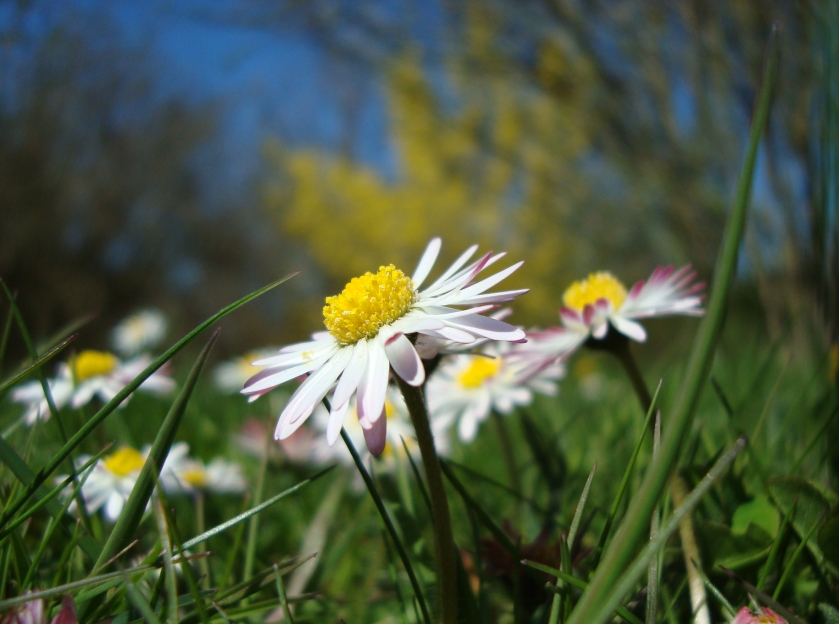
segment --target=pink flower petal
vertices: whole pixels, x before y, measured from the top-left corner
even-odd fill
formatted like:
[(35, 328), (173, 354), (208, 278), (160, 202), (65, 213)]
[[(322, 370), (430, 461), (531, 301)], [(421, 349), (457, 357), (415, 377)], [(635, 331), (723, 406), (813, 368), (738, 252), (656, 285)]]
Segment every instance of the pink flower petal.
[(388, 359), (396, 374), (412, 386), (421, 386), (425, 379), (425, 374), (424, 367), (420, 358), (410, 340), (400, 333), (397, 333), (385, 342), (385, 350)]

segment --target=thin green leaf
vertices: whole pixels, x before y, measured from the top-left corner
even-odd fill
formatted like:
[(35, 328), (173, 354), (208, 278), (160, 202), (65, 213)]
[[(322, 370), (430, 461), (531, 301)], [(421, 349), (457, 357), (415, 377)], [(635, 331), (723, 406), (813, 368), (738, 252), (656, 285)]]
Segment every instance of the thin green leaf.
[[(6, 464), (21, 483), (31, 485), (37, 481), (37, 476), (14, 450), (3, 437), (0, 437), (0, 460)], [(68, 536), (73, 536), (75, 529), (75, 522), (73, 518), (61, 513), (61, 506), (54, 500), (48, 500), (44, 505), (45, 510), (54, 518), (59, 518), (63, 528)], [(94, 560), (98, 557), (101, 551), (101, 547), (97, 541), (89, 535), (84, 535), (79, 542), (79, 546), (87, 556)], [(39, 499), (49, 498), (49, 492), (39, 484), (37, 487), (32, 488), (32, 494), (37, 494)], [(28, 497), (19, 497), (21, 506)]]
[(426, 624), (431, 624), (432, 620), (418, 579), (415, 573), (407, 552), (386, 509), (383, 501), (373, 481), (360, 458), (349, 436), (342, 427), (341, 435), (374, 502), (381, 518), (395, 546), (405, 568), (421, 610)]
[(116, 578), (120, 578), (125, 574), (130, 574), (152, 570), (154, 566), (137, 566), (123, 571), (119, 571), (108, 573), (53, 587), (49, 589), (31, 593), (6, 600), (0, 602), (0, 612), (5, 612), (16, 605), (39, 599), (50, 599), (54, 597), (73, 592), (75, 590), (86, 587), (109, 581)]
[(218, 335), (217, 330), (199, 355), (183, 387), (164, 420), (133, 488), (117, 521), (96, 562), (96, 568), (112, 557), (132, 539), (144, 514), (160, 471), (165, 462), (188, 403), (210, 351)]
[(662, 385), (663, 380), (660, 380), (649, 406), (644, 423), (632, 454), (611, 507), (593, 555), (592, 562), (592, 570), (596, 569), (608, 538), (613, 523), (616, 516), (624, 494), (628, 486), (632, 471), (633, 470), (651, 421)]
[(461, 497), (466, 505), (473, 510), (480, 521), (493, 535), (503, 548), (509, 552), (517, 560), (520, 556), (519, 548), (512, 541), (508, 535), (495, 523), (489, 515), (471, 496), (463, 485), (452, 472), (447, 462), (441, 462), (441, 466), (443, 473)]
[[(586, 589), (588, 585), (585, 581), (570, 574), (543, 564), (542, 564), (525, 559), (520, 562), (526, 566), (556, 577), (571, 586), (580, 589)], [(618, 607), (615, 612), (622, 618), (632, 624), (645, 624), (624, 607)], [(547, 589), (554, 592), (558, 591), (553, 585), (548, 584)]]
[(772, 595), (772, 599), (776, 600), (780, 594), (781, 591), (798, 558), (808, 543), (813, 534), (819, 526), (821, 522), (815, 522), (810, 529), (800, 542), (787, 564)]
[(739, 249), (742, 240), (749, 204), (752, 182), (760, 140), (767, 123), (778, 66), (778, 26), (773, 25), (755, 114), (752, 121), (746, 155), (715, 271), (706, 315), (699, 327), (668, 428), (663, 439), (661, 456), (646, 473), (639, 491), (633, 498), (623, 522), (593, 577), (588, 589), (578, 603), (569, 620), (569, 624), (599, 624), (606, 620), (593, 617), (597, 612), (605, 619), (610, 614), (600, 607), (604, 604), (616, 604), (614, 597), (616, 585), (629, 564), (638, 547), (645, 539), (651, 514), (659, 499), (678, 456), (684, 434), (689, 430), (701, 391), (707, 379), (713, 354), (721, 329), (736, 268)]
[[(20, 514), (6, 527), (0, 533), (0, 542), (12, 531), (22, 524), (40, 509), (49, 503), (54, 497), (68, 486), (73, 480), (73, 475), (67, 477), (44, 497)], [(109, 443), (105, 448), (85, 462), (76, 473), (81, 474), (102, 457), (113, 445)], [(5, 523), (0, 519), (0, 527)]]
[(78, 334), (72, 334), (54, 346), (38, 358), (23, 370), (4, 382), (0, 383), (0, 395), (9, 388), (17, 384), (34, 372), (38, 370), (45, 364), (61, 352), (78, 337)]
[(788, 511), (785, 515), (773, 543), (766, 561), (759, 576), (757, 584), (757, 589), (763, 589), (763, 585), (770, 571), (785, 535), (787, 526), (795, 511), (797, 500), (794, 500)]
[(284, 491), (272, 497), (260, 504), (203, 533), (200, 535), (190, 539), (183, 543), (183, 549), (190, 549), (214, 536), (235, 526), (254, 515), (259, 513), (284, 498), (294, 493), (306, 485), (315, 481), (332, 470), (335, 466), (332, 466), (320, 471), (311, 477)]
[(166, 612), (164, 618), (168, 621), (179, 622), (178, 605), (177, 582), (172, 556), (173, 551), (169, 531), (169, 526), (164, 513), (160, 499), (155, 499), (153, 506), (154, 514), (157, 524), (163, 550), (163, 558), (164, 564), (161, 573), (161, 578), (165, 578), (164, 583), (166, 587), (166, 600), (163, 602), (166, 607)]
[(277, 589), (278, 596), (285, 615), (285, 621), (294, 624), (294, 619), (292, 615), (286, 593), (285, 587), (277, 564), (274, 564), (273, 568), (274, 570), (274, 577)]

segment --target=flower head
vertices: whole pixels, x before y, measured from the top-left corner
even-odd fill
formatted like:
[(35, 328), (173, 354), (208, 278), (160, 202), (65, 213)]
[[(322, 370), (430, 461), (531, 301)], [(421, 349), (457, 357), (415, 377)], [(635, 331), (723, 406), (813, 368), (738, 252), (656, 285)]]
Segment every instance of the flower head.
[[(87, 510), (92, 513), (102, 509), (105, 516), (110, 522), (115, 522), (122, 510), (135, 484), (146, 459), (146, 455), (129, 446), (123, 446), (114, 452), (101, 458), (88, 469), (89, 473), (81, 488), (81, 493)], [(76, 461), (80, 466), (90, 460), (90, 456), (79, 456)], [(59, 476), (57, 480), (62, 481), (67, 476)], [(75, 500), (71, 505), (72, 510), (75, 505)]]
[(430, 411), (433, 417), (447, 424), (457, 421), (459, 438), (466, 443), (474, 439), (479, 424), (487, 419), (492, 409), (504, 415), (511, 413), (516, 406), (524, 406), (532, 402), (534, 392), (552, 396), (557, 392), (556, 381), (564, 376), (564, 366), (557, 362), (548, 362), (530, 357), (527, 352), (517, 349), (511, 343), (489, 343), (477, 353), (454, 355), (445, 360), (430, 378), (426, 390)]
[(165, 492), (177, 494), (201, 492), (220, 493), (243, 493), (247, 485), (240, 465), (221, 458), (215, 458), (208, 464), (189, 456), (189, 445), (185, 442), (179, 442), (172, 445), (163, 468), (160, 474), (160, 482)]
[(747, 607), (742, 607), (730, 624), (787, 624), (786, 620), (769, 608), (763, 608), (761, 613), (754, 613)]
[(156, 309), (145, 309), (132, 314), (119, 323), (112, 331), (112, 344), (114, 349), (124, 356), (131, 356), (156, 346), (165, 338), (168, 327), (167, 319), (161, 311)]
[(542, 353), (548, 357), (562, 357), (568, 355), (588, 339), (603, 340), (611, 328), (627, 337), (643, 343), (648, 335), (638, 320), (662, 316), (675, 315), (701, 316), (704, 312), (700, 307), (703, 297), (700, 293), (705, 287), (704, 283), (694, 281), (696, 274), (687, 265), (677, 270), (670, 266), (656, 268), (648, 279), (638, 282), (629, 290), (609, 272), (592, 273), (586, 279), (573, 283), (563, 295), (563, 306), (560, 310), (561, 326), (528, 334), (528, 350)]
[[(47, 381), (57, 410), (68, 404), (76, 409), (88, 403), (94, 396), (98, 396), (104, 403), (109, 401), (148, 366), (152, 360), (148, 355), (142, 355), (125, 362), (108, 352), (85, 350), (77, 354), (67, 363), (60, 363), (57, 377)], [(35, 380), (17, 387), (12, 393), (12, 401), (29, 405), (25, 416), (26, 423), (32, 425), (37, 419), (46, 420), (51, 416), (41, 383)], [(138, 389), (160, 395), (166, 395), (174, 389), (176, 382), (162, 371), (156, 371), (140, 385)]]
[[(291, 397), (281, 415), (275, 433), (276, 438), (285, 439), (299, 428), (337, 381), (327, 428), (327, 439), (330, 445), (337, 439), (352, 397), (357, 394), (359, 418), (364, 429), (386, 428), (387, 418), (382, 418), (390, 370), (412, 385), (419, 386), (425, 381), (425, 371), (419, 356), (408, 335), (423, 334), (468, 345), (480, 339), (525, 341), (524, 331), (499, 320), (480, 315), (498, 303), (510, 301), (527, 290), (485, 293), (515, 271), (522, 263), (517, 263), (481, 281), (473, 283), (478, 274), (504, 256), (490, 253), (467, 265), (478, 246), (471, 247), (429, 287), (420, 290), (439, 253), (441, 241), (436, 237), (430, 242), (411, 279), (393, 265), (381, 266), (378, 271), (352, 279), (339, 295), (327, 298), (323, 313), (327, 331), (314, 334), (311, 341), (287, 346), (278, 355), (252, 363), (266, 368), (249, 379), (242, 392), (253, 400), (281, 384), (304, 374), (310, 375)], [(385, 438), (383, 430), (369, 434), (380, 440)], [(450, 306), (466, 306), (461, 310)]]

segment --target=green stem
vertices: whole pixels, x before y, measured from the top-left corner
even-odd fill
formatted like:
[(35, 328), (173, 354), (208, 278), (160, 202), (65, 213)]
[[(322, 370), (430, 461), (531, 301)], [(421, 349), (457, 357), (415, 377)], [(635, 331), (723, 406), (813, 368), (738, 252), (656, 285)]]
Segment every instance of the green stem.
[(437, 582), (440, 604), (441, 620), (442, 624), (455, 624), (457, 620), (457, 553), (453, 537), (449, 507), (444, 487), (439, 459), (435, 447), (422, 388), (412, 386), (396, 375), (397, 381), (404, 398), (413, 423), (425, 470), (431, 502), (431, 509), (434, 523), (435, 546), (437, 558)]

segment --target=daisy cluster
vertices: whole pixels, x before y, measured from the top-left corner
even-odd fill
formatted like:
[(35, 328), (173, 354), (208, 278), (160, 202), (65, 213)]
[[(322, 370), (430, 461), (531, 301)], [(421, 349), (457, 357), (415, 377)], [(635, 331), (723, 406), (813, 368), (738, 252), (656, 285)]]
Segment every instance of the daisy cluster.
[[(146, 350), (159, 344), (165, 336), (167, 324), (162, 312), (154, 310), (143, 310), (123, 320), (112, 332), (112, 344), (114, 351), (84, 350), (73, 354), (69, 360), (58, 364), (57, 375), (47, 380), (50, 395), (56, 409), (60, 410), (68, 405), (74, 409), (83, 407), (96, 397), (104, 403), (109, 402), (154, 360)], [(42, 384), (37, 380), (16, 387), (11, 395), (13, 401), (27, 406), (22, 419), (30, 426), (36, 422), (48, 420), (51, 415), (49, 404)], [(139, 386), (139, 390), (162, 396), (170, 395), (176, 386), (165, 365), (149, 377)], [(120, 406), (124, 406), (129, 401), (130, 395)]]
[[(143, 371), (155, 359), (147, 350), (159, 345), (166, 335), (168, 323), (161, 311), (146, 309), (127, 317), (113, 329), (111, 336), (112, 351), (84, 350), (74, 353), (65, 361), (58, 364), (56, 375), (46, 380), (54, 407), (59, 411), (67, 407), (78, 409), (96, 399), (103, 403), (110, 401)], [(135, 485), (150, 451), (150, 445), (139, 450), (124, 445), (92, 463), (90, 454), (76, 457), (81, 497), (89, 514), (99, 511), (111, 522), (116, 520)], [(245, 492), (246, 482), (240, 465), (218, 457), (207, 463), (189, 455), (189, 443), (179, 442), (172, 445), (159, 476), (160, 487), (169, 495), (237, 494)], [(11, 394), (12, 400), (23, 405), (22, 422), (31, 425), (50, 418), (51, 412), (42, 384), (35, 380), (16, 387)], [(137, 390), (163, 396), (171, 394), (176, 385), (168, 370), (168, 366), (164, 366), (146, 379)], [(129, 395), (118, 407), (124, 407), (133, 395)], [(56, 479), (60, 483), (68, 478), (64, 475)], [(70, 508), (75, 509), (75, 499)]]
[(529, 330), (507, 323), (508, 309), (497, 309), (526, 293), (527, 289), (490, 291), (522, 265), (521, 261), (486, 276), (506, 254), (489, 252), (475, 259), (477, 245), (469, 248), (429, 286), (425, 286), (442, 246), (439, 237), (431, 241), (410, 277), (392, 264), (351, 280), (340, 294), (326, 298), (323, 313), (325, 330), (314, 333), (309, 341), (281, 347), (276, 354), (226, 363), (215, 375), (220, 388), (228, 391), (234, 373), (251, 372), (241, 391), (251, 402), (289, 381), (300, 382), (283, 407), (274, 434), (290, 457), (326, 462), (336, 457), (349, 458), (343, 449), (336, 454), (316, 441), (324, 433), (330, 450), (344, 428), (356, 447), (364, 446), (371, 455), (390, 457), (414, 446), (408, 412), (392, 382), (398, 377), (410, 386), (423, 387), (438, 451), (446, 453), (449, 431), (455, 430), (462, 443), (474, 440), (480, 424), (494, 412), (505, 415), (532, 402), (536, 394), (554, 396), (565, 373), (565, 362), (578, 348), (617, 336), (643, 342), (648, 336), (639, 321), (668, 314), (701, 315), (702, 288), (689, 268), (660, 267), (629, 289), (608, 272), (597, 272), (567, 288), (559, 314), (559, 326)]
[[(137, 481), (151, 449), (149, 445), (140, 450), (128, 446), (123, 446), (93, 463), (88, 469), (80, 473), (81, 494), (88, 512), (93, 513), (101, 510), (106, 519), (112, 522), (116, 521)], [(246, 483), (241, 466), (218, 457), (207, 464), (189, 455), (189, 445), (185, 442), (179, 442), (172, 445), (158, 479), (160, 487), (169, 495), (194, 495), (206, 493), (227, 494), (239, 494), (245, 491)], [(91, 456), (83, 455), (77, 458), (77, 463), (80, 468), (90, 461)], [(57, 478), (58, 482), (65, 481), (67, 474)]]

